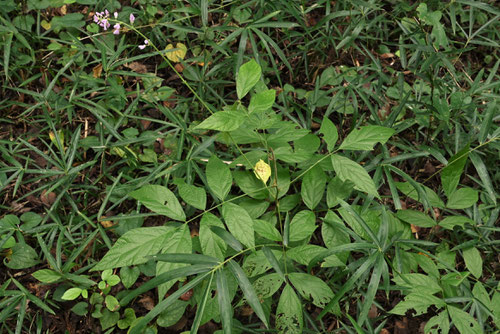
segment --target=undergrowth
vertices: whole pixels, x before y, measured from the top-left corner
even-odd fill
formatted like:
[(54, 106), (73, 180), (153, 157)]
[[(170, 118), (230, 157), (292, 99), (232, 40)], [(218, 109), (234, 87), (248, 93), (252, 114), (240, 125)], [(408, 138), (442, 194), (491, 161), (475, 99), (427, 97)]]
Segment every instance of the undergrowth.
[(0, 124), (0, 333), (183, 333), (493, 333), (500, 329), (499, 240), (500, 135), (499, 70), (500, 11), (494, 1), (413, 2), (351, 1), (228, 1), (0, 0), (1, 89)]

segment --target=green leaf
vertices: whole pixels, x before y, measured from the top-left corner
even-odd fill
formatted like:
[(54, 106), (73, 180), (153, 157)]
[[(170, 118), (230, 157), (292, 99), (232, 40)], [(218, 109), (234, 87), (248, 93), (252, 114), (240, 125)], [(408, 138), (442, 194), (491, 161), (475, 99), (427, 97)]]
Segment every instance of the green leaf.
[(482, 283), (481, 282), (477, 282), (474, 286), (474, 287), (472, 291), (474, 297), (484, 305), (487, 309), (492, 310), (493, 310), (493, 306), (490, 299), (489, 295), (486, 289)]
[(461, 334), (479, 334), (484, 333), (481, 328), (481, 327), (473, 317), (468, 313), (460, 309), (450, 305), (448, 305), (448, 309), (449, 315), (455, 326)]
[(202, 320), (205, 309), (207, 305), (207, 301), (209, 300), (209, 296), (212, 289), (211, 288), (213, 277), (215, 273), (216, 272), (212, 272), (209, 279), (208, 284), (206, 285), (204, 293), (203, 293), (201, 301), (198, 302), (196, 314), (192, 324), (191, 327), (190, 333), (192, 334), (196, 334), (197, 333)]
[(299, 241), (310, 237), (316, 228), (315, 221), (316, 223), (316, 218), (313, 212), (308, 210), (302, 210), (295, 215), (292, 220), (290, 224), (289, 237), (289, 241), (292, 242)]
[(176, 196), (166, 187), (158, 185), (147, 185), (129, 194), (130, 196), (139, 201), (152, 211), (159, 214), (164, 215), (175, 220), (185, 221), (186, 217), (184, 212)]
[[(175, 229), (174, 233), (172, 233), (168, 240), (163, 244), (160, 252), (164, 254), (173, 253), (192, 253), (192, 241), (189, 229), (187, 225), (183, 225)], [(158, 276), (165, 272), (169, 272), (175, 269), (186, 266), (187, 264), (180, 263), (162, 262), (158, 262), (156, 268), (156, 276)], [(176, 280), (171, 280), (171, 281), (164, 283), (158, 287), (158, 295), (161, 296), (160, 299), (164, 296), (169, 289), (175, 284)]]
[(228, 265), (233, 274), (239, 283), (240, 288), (241, 288), (248, 303), (252, 308), (261, 321), (264, 323), (267, 328), (269, 328), (268, 320), (265, 315), (265, 313), (253, 287), (241, 268), (234, 260), (229, 260)]
[(91, 271), (110, 269), (126, 266), (130, 266), (148, 262), (145, 256), (157, 254), (168, 241), (176, 230), (173, 226), (164, 226), (162, 227), (149, 227), (133, 229), (127, 232), (117, 240), (113, 246), (101, 260)]
[(227, 279), (223, 271), (218, 269), (216, 273), (217, 295), (219, 307), (219, 311), (221, 318), (223, 329), (224, 334), (230, 334), (232, 331), (232, 313), (231, 298), (229, 294)]
[(314, 258), (318, 256), (327, 250), (326, 248), (317, 245), (309, 244), (298, 246), (290, 249), (287, 253), (287, 257), (299, 263), (304, 265), (308, 265), (310, 261)]
[(464, 209), (470, 207), (475, 204), (478, 200), (478, 191), (472, 188), (464, 187), (465, 188), (460, 188), (454, 191), (449, 197), (447, 204), (447, 208), (454, 209)]
[(224, 163), (216, 156), (212, 155), (209, 160), (206, 167), (206, 172), (207, 182), (209, 187), (220, 200), (224, 200), (228, 194), (230, 190), (232, 183), (232, 178), (230, 170), (228, 166)]
[(333, 150), (338, 139), (338, 134), (337, 129), (333, 122), (326, 117), (324, 117), (319, 131), (323, 136), (324, 141), (326, 142), (328, 151), (330, 152)]
[(483, 268), (483, 263), (481, 255), (479, 251), (474, 247), (463, 250), (463, 257), (467, 268), (476, 278), (480, 278), (482, 274)]
[(253, 282), (253, 286), (260, 301), (271, 297), (276, 293), (284, 282), (280, 275), (276, 273), (272, 273), (270, 274), (264, 275), (260, 277)]
[(274, 104), (276, 95), (276, 91), (272, 89), (268, 89), (270, 90), (265, 90), (256, 94), (251, 97), (250, 103), (247, 110), (251, 113), (259, 113), (267, 111), (272, 108), (273, 104)]
[(100, 323), (103, 331), (104, 330), (105, 330), (115, 325), (116, 325), (120, 318), (120, 316), (119, 312), (112, 312), (105, 308), (102, 312), (102, 317), (99, 318)]
[(460, 177), (462, 173), (469, 154), (469, 145), (466, 145), (465, 147), (452, 157), (449, 161), (447, 166), (441, 170), (441, 180), (444, 191), (448, 198), (453, 193), (457, 186), (460, 180)]
[(327, 204), (329, 208), (331, 208), (339, 204), (339, 199), (344, 200), (349, 197), (354, 187), (354, 183), (350, 180), (342, 181), (337, 175), (332, 179), (331, 179), (327, 187)]
[(413, 309), (416, 311), (415, 316), (426, 314), (428, 307), (435, 306), (438, 308), (444, 307), (446, 304), (443, 300), (437, 297), (430, 294), (423, 293), (421, 291), (417, 292), (413, 292), (406, 296), (404, 300), (397, 304), (390, 312), (391, 314), (405, 315), (408, 310)]
[(261, 249), (257, 251), (252, 253), (245, 257), (242, 267), (245, 274), (249, 277), (253, 277), (262, 274), (268, 270), (272, 267), (265, 254)]
[(32, 267), (39, 263), (38, 259), (38, 255), (36, 251), (30, 246), (24, 243), (16, 243), (11, 249), (12, 253), (8, 262), (3, 262), (7, 267), (13, 269), (23, 269)]
[(82, 290), (83, 289), (74, 287), (67, 290), (65, 292), (61, 298), (63, 300), (73, 300), (79, 297), (82, 292)]
[(26, 212), (21, 215), (20, 220), (25, 224), (21, 225), (23, 230), (28, 230), (35, 227), (41, 223), (42, 219), (40, 215), (30, 211), (31, 212)]
[[(419, 198), (419, 194), (417, 190), (408, 182), (395, 182), (397, 188), (403, 193), (407, 196), (416, 201), (423, 203), (423, 199)], [(429, 202), (433, 207), (444, 208), (445, 206), (443, 202), (439, 197), (433, 190), (426, 186), (420, 185), (424, 190)]]
[(244, 122), (247, 116), (239, 110), (228, 110), (226, 111), (222, 111), (216, 112), (210, 116), (201, 123), (194, 128), (197, 129), (206, 129), (219, 131), (223, 132), (228, 131), (233, 131), (239, 128)]
[[(334, 213), (330, 211), (328, 211), (324, 218), (323, 224), (321, 224), (321, 232), (324, 244), (327, 248), (331, 248), (351, 243), (349, 235), (346, 231), (345, 226), (341, 219)], [(345, 264), (348, 258), (349, 252), (344, 252), (336, 254), (339, 260)]]
[(130, 308), (126, 308), (124, 311), (124, 318), (118, 321), (117, 324), (118, 328), (123, 329), (125, 329), (129, 327), (135, 322), (136, 318), (135, 312), (134, 309)]
[[(193, 288), (202, 282), (207, 276), (211, 274), (211, 271), (209, 271), (199, 275), (195, 278), (191, 280), (186, 284), (181, 287), (171, 294), (165, 299), (159, 303), (148, 313), (135, 323), (133, 325), (129, 331), (129, 334), (138, 334), (143, 333), (144, 329), (150, 321), (160, 314), (173, 304), (180, 296), (189, 290)], [(164, 273), (168, 275), (170, 273)], [(189, 267), (185, 268), (188, 269)]]
[(398, 218), (410, 224), (421, 227), (425, 227), (426, 228), (435, 226), (437, 223), (431, 218), (427, 215), (422, 212), (414, 210), (408, 209), (406, 210), (398, 210), (397, 215), (396, 213), (397, 218)]
[(201, 210), (205, 210), (207, 197), (204, 188), (197, 187), (193, 185), (188, 184), (181, 182), (183, 183), (178, 184), (178, 189), (180, 197), (188, 204), (196, 208)]
[(377, 143), (383, 144), (394, 134), (395, 130), (393, 129), (380, 126), (364, 126), (359, 129), (354, 129), (344, 140), (338, 149), (349, 150), (373, 150), (374, 145)]
[(262, 71), (260, 65), (253, 59), (248, 62), (242, 65), (239, 69), (236, 84), (237, 95), (240, 100), (255, 86), (260, 79)]
[(217, 226), (210, 226), (211, 231), (213, 232), (222, 239), (223, 239), (226, 244), (236, 251), (239, 252), (243, 250), (243, 245), (230, 233), (224, 228), (221, 228)]
[(402, 274), (397, 276), (392, 279), (398, 286), (403, 287), (414, 290), (417, 292), (424, 291), (429, 294), (433, 294), (442, 290), (441, 286), (437, 282), (436, 278), (422, 274), (418, 273), (412, 273), (408, 274)]
[(302, 273), (290, 273), (288, 276), (291, 282), (295, 288), (302, 296), (304, 298), (308, 300), (312, 298), (312, 302), (316, 307), (324, 308), (327, 304), (334, 296), (333, 292), (330, 288), (324, 281), (317, 277), (308, 274)]
[(282, 239), (281, 235), (274, 225), (271, 223), (267, 221), (263, 220), (254, 220), (254, 229), (256, 233), (265, 238), (274, 241), (280, 242)]
[(459, 273), (451, 272), (447, 274), (446, 274), (441, 277), (441, 282), (443, 286), (450, 285), (456, 287), (457, 287), (471, 274), (468, 272), (461, 272)]
[(262, 200), (268, 197), (268, 190), (264, 186), (263, 182), (259, 179), (256, 176), (253, 172), (247, 171), (233, 171), (235, 181), (238, 186), (244, 193), (253, 198)]
[(326, 176), (322, 169), (319, 165), (317, 165), (307, 172), (304, 176), (302, 182), (301, 188), (301, 192), (302, 198), (307, 207), (312, 210), (318, 205), (321, 200), (323, 196), (326, 183)]
[(88, 303), (86, 302), (80, 302), (76, 304), (71, 308), (71, 310), (72, 312), (80, 316), (85, 316), (88, 312)]
[(32, 276), (34, 277), (41, 282), (46, 283), (52, 283), (57, 281), (61, 279), (61, 275), (58, 273), (52, 270), (48, 269), (42, 269), (33, 273)]
[(85, 21), (83, 20), (84, 16), (82, 14), (78, 13), (69, 13), (63, 16), (54, 16), (51, 21), (51, 29), (53, 29), (57, 34), (61, 29), (66, 28), (74, 28), (78, 29), (83, 27), (85, 25)]
[(343, 181), (349, 180), (353, 182), (355, 186), (355, 189), (362, 191), (379, 198), (379, 196), (374, 182), (372, 179), (363, 167), (357, 163), (345, 157), (338, 155), (331, 155), (332, 163), (335, 171), (339, 178)]
[(424, 254), (417, 254), (416, 253), (415, 258), (418, 264), (422, 269), (424, 272), (430, 275), (435, 278), (439, 278), (440, 274), (437, 266), (431, 258)]
[(448, 316), (448, 311), (444, 310), (437, 315), (431, 318), (426, 324), (424, 328), (424, 333), (429, 334), (448, 334), (450, 329), (450, 324)]
[(302, 333), (303, 323), (303, 318), (301, 302), (291, 286), (287, 284), (283, 290), (281, 294), (280, 298), (276, 312), (276, 326), (278, 330), (278, 333), (289, 334), (298, 334)]
[(450, 216), (445, 218), (439, 222), (439, 226), (452, 231), (455, 226), (459, 226), (463, 228), (466, 223), (468, 223), (472, 225), (474, 224), (474, 221), (467, 217), (463, 216)]
[(119, 309), (120, 307), (120, 305), (118, 301), (115, 297), (111, 295), (107, 295), (105, 298), (105, 302), (106, 306), (107, 309), (113, 312)]
[(125, 266), (120, 269), (120, 275), (122, 282), (126, 289), (129, 289), (136, 281), (140, 274), (140, 269), (137, 267), (131, 267)]
[(222, 214), (229, 230), (234, 237), (242, 243), (248, 247), (254, 247), (255, 245), (254, 232), (253, 221), (246, 210), (239, 206), (233, 203), (225, 203), (222, 207)]
[(169, 327), (175, 325), (182, 317), (188, 304), (187, 302), (180, 300), (176, 300), (160, 314), (157, 320), (158, 326), (163, 327)]
[(497, 201), (496, 198), (497, 196), (495, 191), (487, 168), (483, 161), (477, 153), (471, 151), (470, 158), (487, 192), (489, 197), (496, 206)]
[(199, 238), (201, 247), (203, 254), (211, 256), (216, 258), (220, 260), (224, 259), (227, 247), (223, 239), (221, 238), (210, 229), (210, 226), (217, 226), (223, 229), (224, 227), (223, 223), (214, 215), (208, 212), (206, 212), (202, 217), (200, 223)]

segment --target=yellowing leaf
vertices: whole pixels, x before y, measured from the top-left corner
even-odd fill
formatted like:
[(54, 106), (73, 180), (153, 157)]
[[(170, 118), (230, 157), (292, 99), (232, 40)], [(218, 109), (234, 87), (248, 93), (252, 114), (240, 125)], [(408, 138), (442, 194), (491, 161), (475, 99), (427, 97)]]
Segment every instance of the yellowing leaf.
[[(54, 145), (57, 145), (57, 140), (55, 136), (54, 132), (50, 131), (49, 133), (49, 137), (51, 141)], [(60, 143), (64, 146), (64, 133), (60, 130), (56, 133), (58, 134)]]
[(259, 160), (254, 167), (254, 172), (257, 178), (261, 180), (265, 183), (266, 183), (271, 175), (271, 169), (269, 165), (265, 162), (263, 160)]
[(171, 43), (167, 45), (165, 50), (173, 50), (171, 51), (166, 53), (166, 55), (169, 60), (173, 62), (179, 62), (184, 59), (185, 56), (187, 52), (187, 47), (182, 43), (177, 43), (175, 49)]
[(109, 228), (113, 226), (115, 224), (111, 221), (107, 220), (103, 221), (100, 221), (101, 225), (105, 228)]
[(51, 23), (45, 20), (43, 20), (41, 21), (41, 25), (45, 30), (49, 30), (51, 27)]

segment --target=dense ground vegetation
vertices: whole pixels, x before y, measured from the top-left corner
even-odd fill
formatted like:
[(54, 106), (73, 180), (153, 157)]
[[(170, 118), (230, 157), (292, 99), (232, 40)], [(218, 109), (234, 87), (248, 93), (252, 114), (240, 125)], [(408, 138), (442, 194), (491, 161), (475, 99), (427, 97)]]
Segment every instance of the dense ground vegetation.
[(500, 175), (500, 9), (497, 1), (338, 1), (0, 0), (0, 333), (12, 333), (385, 333), (496, 333), (500, 327), (499, 203)]

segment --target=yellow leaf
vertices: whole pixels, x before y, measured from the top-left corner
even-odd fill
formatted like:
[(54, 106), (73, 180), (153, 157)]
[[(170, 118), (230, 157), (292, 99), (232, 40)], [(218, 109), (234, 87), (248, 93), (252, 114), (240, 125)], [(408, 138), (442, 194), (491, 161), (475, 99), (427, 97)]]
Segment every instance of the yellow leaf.
[(184, 44), (180, 43), (177, 43), (175, 49), (172, 44), (168, 44), (166, 47), (166, 51), (170, 50), (174, 50), (173, 51), (167, 52), (166, 55), (169, 60), (173, 62), (180, 62), (180, 60), (183, 60), (187, 52), (187, 48)]
[(41, 21), (41, 25), (45, 30), (49, 30), (51, 27), (51, 23), (45, 20), (43, 20)]
[(113, 226), (115, 224), (111, 221), (102, 221), (100, 222), (103, 227), (105, 228), (109, 228)]
[(271, 168), (267, 163), (262, 160), (259, 160), (254, 167), (254, 172), (257, 178), (261, 180), (265, 183), (266, 183), (271, 175)]
[[(59, 140), (63, 147), (64, 147), (64, 134), (61, 129), (57, 132), (59, 139)], [(55, 136), (54, 132), (50, 131), (49, 133), (49, 137), (51, 141), (54, 145), (57, 145), (57, 140)]]

